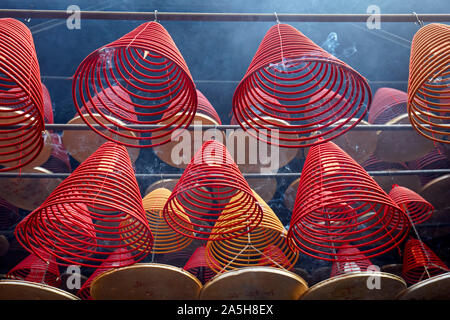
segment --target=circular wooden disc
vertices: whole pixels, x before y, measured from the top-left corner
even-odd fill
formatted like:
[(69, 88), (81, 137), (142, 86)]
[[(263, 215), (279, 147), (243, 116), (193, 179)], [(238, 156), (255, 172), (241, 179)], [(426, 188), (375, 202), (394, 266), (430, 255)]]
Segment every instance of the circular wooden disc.
[[(185, 131), (189, 134), (189, 138), (184, 138), (184, 134), (178, 138), (165, 144), (153, 147), (153, 151), (158, 158), (171, 166), (185, 169), (193, 157), (198, 150), (209, 138), (204, 139), (204, 130), (200, 130), (198, 133), (193, 130), (187, 130)], [(197, 113), (194, 117), (191, 125), (219, 125), (215, 120), (208, 116), (203, 114)], [(190, 151), (187, 155), (183, 153), (186, 148), (176, 148), (180, 144), (186, 145), (186, 147), (190, 147)], [(220, 132), (222, 135), (222, 140), (218, 139), (221, 142), (225, 143), (223, 131), (222, 133), (218, 128), (215, 132)], [(176, 151), (184, 151), (173, 155), (172, 153), (174, 149)], [(157, 142), (158, 138), (152, 141)], [(176, 161), (174, 161), (174, 157), (177, 157)], [(163, 131), (157, 133), (161, 134)]]
[[(377, 148), (378, 138), (377, 132), (373, 130), (350, 130), (345, 133), (334, 139), (332, 141), (347, 153), (351, 157), (360, 164), (367, 160), (374, 153), (376, 148)], [(361, 120), (358, 126), (371, 126), (367, 121)], [(346, 124), (353, 124), (357, 119), (353, 119)], [(345, 120), (341, 120), (335, 123), (337, 124)]]
[(0, 280), (0, 300), (80, 300), (79, 298), (63, 290), (50, 286), (43, 284), (19, 280)]
[(393, 274), (397, 276), (402, 277), (402, 271), (403, 265), (401, 264), (389, 264), (381, 267), (381, 272), (383, 272)]
[(190, 273), (180, 268), (168, 265), (153, 263), (139, 263), (131, 266), (108, 271), (100, 275), (94, 279), (91, 285), (91, 295), (94, 300), (190, 300), (197, 299), (202, 286), (201, 282)]
[[(32, 211), (41, 205), (47, 198), (50, 194), (59, 184), (62, 180), (61, 179), (47, 178), (27, 178), (16, 177), (12, 178), (0, 178), (0, 196), (5, 199), (11, 204), (25, 210)], [(31, 169), (22, 169), (21, 173), (52, 173), (49, 171), (40, 167), (36, 167)]]
[(436, 209), (442, 209), (450, 207), (450, 175), (445, 175), (432, 180), (421, 188), (420, 192), (419, 192), (421, 196), (431, 203)]
[[(392, 274), (382, 272), (375, 274), (371, 272), (356, 272), (341, 275), (319, 282), (313, 286), (302, 296), (301, 300), (391, 300), (395, 298), (397, 294), (406, 288), (406, 282), (401, 278)], [(379, 275), (380, 284), (379, 289), (377, 288), (369, 289), (367, 284), (371, 282), (372, 277), (375, 277)]]
[(159, 180), (148, 186), (145, 192), (145, 196), (146, 195), (153, 191), (157, 189), (162, 188), (169, 189), (167, 190), (173, 191), (174, 188), (178, 181), (178, 179), (162, 179), (164, 180)]
[(207, 300), (296, 300), (307, 290), (308, 286), (305, 280), (296, 274), (289, 271), (268, 267), (245, 267), (237, 270), (226, 272), (215, 277), (204, 286), (200, 294), (200, 299)]
[(450, 273), (446, 273), (422, 281), (415, 284), (400, 293), (397, 298), (400, 300), (450, 300)]
[(263, 200), (267, 202), (272, 199), (276, 191), (277, 187), (277, 180), (274, 178), (249, 178), (247, 179), (246, 179), (251, 189), (253, 189)]
[[(386, 130), (384, 131), (378, 131), (378, 144), (374, 154), (379, 159), (389, 162), (403, 162), (415, 160), (425, 155), (434, 149), (433, 141), (422, 136), (414, 130)], [(403, 114), (386, 123), (387, 125), (398, 124), (410, 124), (408, 114)]]
[(9, 248), (9, 242), (5, 236), (4, 235), (0, 235), (0, 257), (5, 255), (8, 252)]
[[(65, 147), (73, 158), (80, 162), (80, 163), (84, 161), (102, 145), (109, 140), (104, 138), (88, 127), (86, 130), (65, 130), (62, 135), (62, 142)], [(135, 148), (127, 147), (128, 153), (133, 164), (138, 157), (140, 152), (140, 148)], [(86, 124), (80, 116), (76, 116), (67, 123), (70, 124)], [(129, 139), (123, 137), (119, 137), (119, 141), (137, 145), (139, 143), (135, 140)], [(110, 124), (108, 121), (99, 115), (93, 114), (99, 123)], [(96, 121), (92, 119), (88, 113), (85, 117), (89, 123), (96, 124)], [(130, 136), (136, 136), (134, 132), (124, 130), (123, 132)], [(118, 123), (125, 125), (125, 124), (118, 120), (111, 117), (108, 117)], [(105, 130), (105, 133), (109, 133), (109, 137), (114, 135)]]
[[(227, 146), (232, 154), (236, 163), (241, 171), (247, 173), (253, 173), (260, 172), (262, 168), (268, 168), (272, 171), (276, 170), (290, 163), (299, 153), (298, 148), (287, 148), (267, 145), (262, 141), (260, 141), (249, 134), (242, 129), (237, 129), (230, 133), (227, 138), (227, 142), (234, 140), (234, 151), (230, 149), (232, 147), (227, 144)], [(267, 156), (271, 162), (272, 153), (272, 147), (276, 153), (273, 157), (277, 156), (278, 164), (273, 163), (265, 164), (261, 164), (258, 154), (260, 148), (262, 148), (262, 154)], [(286, 125), (288, 125), (287, 121), (266, 117), (262, 117), (265, 119), (269, 119), (275, 123)], [(254, 158), (249, 158), (253, 155), (256, 161), (250, 161)], [(250, 150), (250, 145), (254, 146)], [(244, 154), (244, 160), (241, 159)], [(282, 135), (287, 137), (289, 135)], [(260, 121), (254, 121), (258, 123)]]
[[(418, 192), (421, 186), (420, 179), (417, 175), (385, 175), (381, 176), (373, 176), (373, 178), (386, 193), (389, 193), (392, 188), (392, 185), (396, 184), (410, 189), (416, 192)], [(393, 171), (399, 171), (396, 169), (387, 169)]]
[(287, 208), (291, 211), (293, 211), (298, 188), (300, 179), (299, 177), (298, 179), (294, 180), (288, 187), (285, 192), (284, 199), (284, 203)]
[[(32, 168), (44, 164), (49, 158), (51, 154), (52, 150), (52, 139), (48, 131), (44, 131), (44, 142), (43, 147), (37, 157), (27, 165), (21, 168)], [(24, 114), (22, 111), (16, 111), (4, 112), (9, 109), (1, 106), (0, 110), (2, 110), (2, 116), (7, 117), (12, 117)], [(17, 118), (13, 118), (9, 119), (0, 119), (0, 127), (7, 126), (17, 121)], [(15, 166), (19, 164), (19, 161), (3, 162), (2, 165), (9, 167)], [(8, 152), (16, 150), (20, 147), (20, 144), (16, 146), (6, 148), (2, 148), (2, 152)], [(23, 143), (22, 138), (15, 138), (17, 139), (7, 141), (8, 144), (12, 143)], [(23, 124), (28, 124), (34, 119), (28, 116), (27, 123), (26, 122)], [(5, 160), (12, 157), (10, 153), (5, 159), (0, 156), (0, 160)], [(2, 139), (7, 137), (11, 134), (2, 133)], [(28, 152), (32, 148), (31, 146), (22, 152)], [(25, 162), (29, 157), (20, 160), (21, 163)], [(10, 135), (13, 136), (13, 134)]]

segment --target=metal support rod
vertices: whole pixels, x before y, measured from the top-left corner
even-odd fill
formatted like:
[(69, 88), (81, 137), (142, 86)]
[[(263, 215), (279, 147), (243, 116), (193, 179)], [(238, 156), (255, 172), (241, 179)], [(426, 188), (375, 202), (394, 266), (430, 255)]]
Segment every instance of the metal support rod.
[[(368, 125), (360, 124), (352, 128), (352, 130), (372, 130), (376, 131), (381, 130), (381, 131), (388, 130), (413, 130), (413, 127), (409, 124), (379, 125), (381, 124), (373, 125)], [(84, 130), (91, 130), (90, 127), (85, 124), (45, 124), (45, 128), (49, 130), (54, 130), (58, 131), (61, 130), (71, 130), (75, 131)], [(217, 129), (221, 130), (232, 129), (238, 129), (242, 127), (239, 125), (192, 125), (188, 127), (190, 130), (201, 129)], [(156, 124), (150, 125), (138, 125), (129, 124), (125, 127), (132, 129), (154, 129), (158, 128), (165, 127), (165, 125), (160, 125)], [(10, 129), (19, 128), (23, 125), (13, 125), (9, 126), (1, 126), (0, 131)], [(97, 124), (93, 124), (91, 125), (97, 129), (106, 130), (105, 128)], [(112, 124), (104, 124), (105, 127), (118, 129)], [(350, 125), (344, 125), (340, 128), (345, 129), (350, 127)], [(336, 127), (336, 125), (331, 125), (328, 127), (332, 128)], [(429, 125), (422, 125), (425, 127), (429, 127)], [(450, 131), (450, 125), (449, 128)]]
[[(158, 21), (194, 21), (249, 22), (276, 22), (274, 13), (210, 13), (188, 12), (158, 12)], [(365, 22), (374, 16), (370, 14), (277, 14), (278, 19), (283, 22)], [(155, 15), (154, 11), (146, 12), (103, 11), (80, 11), (80, 18), (91, 20), (144, 20), (149, 21), (154, 20)], [(0, 9), (0, 18), (8, 17), (19, 18), (52, 19), (66, 19), (74, 13), (63, 10), (38, 10), (16, 9)], [(408, 13), (404, 14), (382, 14), (378, 15), (381, 22), (415, 22), (419, 19), (424, 22), (450, 22), (450, 14), (419, 14)]]
[[(376, 176), (391, 176), (408, 175), (431, 174), (450, 174), (450, 169), (431, 169), (427, 170), (399, 170), (367, 171), (369, 175)], [(56, 178), (63, 179), (69, 176), (71, 173), (54, 173), (48, 174), (48, 173), (4, 172), (0, 172), (0, 178), (14, 178), (18, 177), (27, 178)], [(293, 178), (300, 178), (300, 173), (285, 173), (277, 172), (275, 173), (243, 173), (244, 178), (268, 178), (272, 177)], [(182, 173), (138, 173), (134, 175), (139, 179), (146, 178), (175, 179), (176, 179), (181, 177)]]

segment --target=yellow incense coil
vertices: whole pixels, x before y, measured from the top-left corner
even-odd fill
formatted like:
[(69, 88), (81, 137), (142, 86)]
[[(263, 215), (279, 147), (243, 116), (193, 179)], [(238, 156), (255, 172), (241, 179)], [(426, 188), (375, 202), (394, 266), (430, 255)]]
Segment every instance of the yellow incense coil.
[[(287, 232), (283, 225), (274, 212), (260, 196), (253, 191), (256, 198), (263, 211), (263, 217), (261, 223), (252, 229), (255, 226), (250, 226), (251, 231), (247, 234), (243, 235), (227, 240), (214, 240), (215, 235), (211, 235), (206, 246), (206, 256), (211, 269), (218, 273), (229, 271), (242, 267), (257, 266), (268, 266), (277, 268), (290, 269), (295, 265), (298, 259), (298, 251), (292, 251), (289, 246), (286, 237)], [(219, 216), (214, 228), (230, 226), (230, 228), (236, 228), (235, 221), (231, 220), (223, 221)], [(236, 208), (226, 207), (223, 212), (228, 213)], [(242, 207), (236, 212), (236, 216), (239, 216), (240, 210), (246, 210)], [(235, 194), (235, 198), (240, 197), (240, 194)], [(233, 200), (229, 203), (236, 203)]]

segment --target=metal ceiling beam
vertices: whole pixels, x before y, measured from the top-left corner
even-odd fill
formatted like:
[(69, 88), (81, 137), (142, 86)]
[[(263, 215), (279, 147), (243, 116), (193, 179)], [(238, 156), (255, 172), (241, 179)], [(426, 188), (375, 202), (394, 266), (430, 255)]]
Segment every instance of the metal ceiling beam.
[[(157, 12), (157, 20), (164, 21), (199, 21), (244, 22), (276, 22), (275, 13), (210, 13), (188, 12)], [(366, 22), (375, 15), (367, 14), (289, 14), (277, 13), (278, 19), (283, 22)], [(155, 19), (155, 12), (135, 12), (113, 11), (80, 11), (80, 18), (92, 20), (145, 20), (147, 21)], [(16, 9), (0, 9), (0, 18), (8, 17), (17, 18), (54, 19), (66, 19), (72, 15), (72, 12), (68, 12), (64, 10), (38, 10)], [(405, 14), (379, 14), (380, 22), (416, 22), (418, 18), (423, 22), (450, 22), (450, 14), (421, 14), (407, 13)]]

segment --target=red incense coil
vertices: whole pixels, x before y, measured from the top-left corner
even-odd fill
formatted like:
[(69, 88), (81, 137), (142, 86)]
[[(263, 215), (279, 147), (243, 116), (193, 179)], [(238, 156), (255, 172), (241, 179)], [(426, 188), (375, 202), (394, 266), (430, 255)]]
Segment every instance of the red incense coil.
[(130, 254), (123, 249), (116, 249), (114, 253), (107, 257), (102, 263), (83, 284), (77, 294), (81, 299), (86, 300), (92, 300), (90, 293), (90, 287), (95, 278), (107, 271), (116, 268), (118, 268), (134, 264), (134, 260), (132, 259)]
[[(432, 150), (432, 151), (420, 158), (414, 161), (407, 163), (407, 167), (413, 170), (422, 170), (439, 169), (446, 168), (450, 167), (450, 161), (444, 150), (441, 146), (438, 146)], [(424, 173), (419, 175), (420, 180), (422, 185), (424, 185), (436, 178), (442, 175), (437, 173)]]
[(42, 83), (42, 94), (43, 98), (44, 116), (44, 122), (50, 124), (54, 123), (54, 118), (53, 114), (52, 103), (50, 95), (48, 90), (46, 86)]
[[(252, 230), (248, 233), (243, 235), (238, 235), (226, 240), (216, 241), (216, 235), (211, 235), (206, 245), (208, 260), (213, 261), (209, 266), (216, 272), (230, 271), (241, 267), (260, 266), (268, 266), (277, 268), (290, 269), (294, 266), (298, 259), (298, 251), (290, 248), (286, 239), (287, 232), (281, 222), (273, 211), (258, 194), (253, 193), (263, 211), (263, 217), (261, 222), (257, 227), (249, 226)], [(222, 216), (218, 218), (214, 228), (225, 228), (229, 225), (231, 226), (236, 222), (232, 220), (222, 220)], [(234, 210), (233, 205), (236, 201), (232, 199), (229, 206), (224, 209), (223, 213)], [(234, 198), (239, 198), (239, 193)], [(245, 210), (248, 208), (243, 208), (240, 210)], [(239, 214), (238, 210), (235, 214)]]
[[(168, 225), (174, 230), (185, 236), (201, 240), (206, 239), (213, 235), (215, 240), (225, 240), (248, 233), (260, 223), (263, 216), (263, 212), (251, 190), (225, 146), (217, 141), (211, 140), (204, 143), (202, 147), (195, 155), (189, 164), (175, 187), (164, 208), (163, 214)], [(213, 225), (220, 218), (224, 222), (233, 221), (233, 223), (219, 227)], [(179, 212), (184, 212), (185, 216), (180, 215)], [(215, 200), (214, 204), (209, 200)], [(178, 222), (183, 220), (183, 224)]]
[[(2, 58), (0, 62), (0, 126), (1, 130), (0, 137), (0, 167), (0, 172), (18, 169), (31, 163), (41, 152), (44, 142), (41, 132), (45, 131), (43, 116), (44, 111), (40, 71), (33, 40), (31, 32), (24, 24), (17, 20), (3, 17), (0, 21), (0, 54)], [(20, 127), (7, 129), (3, 127), (16, 126)]]
[(59, 287), (61, 281), (60, 277), (60, 273), (57, 265), (54, 258), (50, 255), (45, 253), (41, 253), (45, 260), (43, 260), (35, 255), (31, 254), (23, 260), (7, 273), (6, 278), (46, 284), (55, 287)]
[(5, 200), (1, 198), (0, 199), (0, 230), (7, 230), (20, 220), (20, 217), (18, 208), (12, 205)]
[(341, 149), (331, 142), (327, 142), (310, 148), (302, 171), (293, 213), (287, 238), (302, 252), (313, 257), (329, 261), (358, 261), (357, 257), (345, 257), (336, 251), (344, 245), (350, 243), (369, 259), (382, 254), (398, 246), (404, 239), (409, 231), (410, 226), (405, 214), (367, 173), (364, 169)]
[[(170, 253), (184, 249), (192, 243), (192, 238), (186, 237), (176, 232), (168, 226), (163, 216), (163, 210), (166, 203), (171, 194), (170, 190), (163, 188), (158, 188), (145, 196), (143, 200), (143, 205), (148, 223), (153, 236), (153, 245), (151, 253), (158, 254)], [(175, 209), (178, 210), (177, 215), (181, 216), (184, 220), (190, 221), (188, 217), (181, 210)], [(176, 221), (187, 228), (189, 225), (181, 220)], [(133, 245), (135, 248), (139, 243), (139, 242)], [(126, 240), (132, 242), (133, 238)]]
[(429, 139), (444, 143), (450, 143), (450, 129), (449, 125), (450, 119), (450, 89), (449, 85), (450, 77), (450, 57), (448, 53), (450, 49), (450, 26), (437, 23), (432, 23), (419, 29), (413, 38), (411, 48), (408, 85), (408, 112), (411, 124), (419, 133)]
[(71, 168), (70, 161), (68, 153), (63, 144), (60, 136), (54, 132), (50, 134), (52, 141), (52, 151), (50, 156), (48, 160), (42, 166), (42, 168), (46, 169), (53, 173), (68, 173), (72, 171)]
[(210, 267), (206, 258), (206, 246), (199, 246), (195, 251), (185, 265), (183, 269), (191, 273), (204, 284), (216, 275), (216, 272), (212, 269)]
[(206, 115), (213, 119), (220, 125), (222, 124), (221, 120), (217, 112), (207, 98), (197, 89), (196, 91), (197, 93), (198, 102), (197, 109), (197, 113), (201, 113)]
[[(349, 128), (341, 129), (351, 118), (363, 119), (371, 102), (371, 92), (367, 80), (350, 67), (321, 48), (292, 26), (285, 24), (277, 24), (269, 29), (261, 43), (246, 73), (235, 91), (233, 98), (233, 114), (242, 127), (256, 130), (256, 135), (250, 130), (251, 134), (263, 141), (284, 147), (294, 148), (311, 146), (319, 142), (316, 138), (323, 137), (325, 141), (332, 139), (344, 133), (357, 125), (358, 121), (351, 123)], [(268, 130), (272, 126), (279, 130), (279, 142), (272, 140), (275, 130)], [(340, 99), (333, 101), (334, 96), (326, 96), (331, 92), (341, 95)], [(271, 98), (270, 100), (258, 94), (255, 88), (259, 89)], [(345, 119), (335, 127), (330, 127), (338, 119)], [(321, 119), (317, 118), (326, 113), (330, 115)], [(288, 124), (281, 124), (279, 120), (286, 121)], [(318, 99), (311, 100), (314, 95)], [(275, 104), (271, 99), (279, 101)]]
[(415, 192), (407, 188), (398, 185), (394, 185), (391, 190), (389, 194), (393, 201), (408, 214), (411, 220), (410, 222), (416, 225), (424, 222), (430, 218), (434, 210), (432, 204), (427, 201), (421, 196)]
[(407, 113), (407, 93), (396, 89), (384, 87), (378, 89), (375, 94), (372, 103), (371, 102), (368, 118), (368, 122), (372, 124), (384, 124), (393, 119), (403, 114)]
[[(188, 128), (195, 114), (197, 106), (197, 96), (191, 74), (181, 54), (170, 35), (159, 23), (152, 21), (143, 24), (119, 39), (96, 50), (83, 60), (74, 74), (72, 88), (73, 100), (80, 116), (94, 131), (105, 138), (129, 147), (152, 147), (166, 143), (171, 140), (171, 134), (177, 129)], [(116, 103), (117, 110), (113, 110), (104, 104), (101, 108), (93, 102), (93, 98), (110, 88), (115, 98), (122, 99), (114, 86), (119, 88), (129, 95), (133, 101), (126, 100), (122, 103)], [(167, 122), (165, 127), (150, 129), (135, 129), (127, 128), (125, 124), (157, 124), (161, 122)], [(162, 116), (169, 108), (175, 111), (168, 116)], [(95, 128), (92, 124), (98, 124), (107, 131)], [(106, 109), (114, 116), (112, 118), (101, 109)], [(104, 120), (93, 117), (94, 113), (99, 114)], [(114, 124), (115, 128), (107, 128), (106, 123)], [(83, 110), (87, 110), (90, 118), (83, 114)], [(92, 107), (83, 109), (89, 102)], [(132, 105), (134, 110), (128, 107)], [(93, 119), (93, 123), (88, 120)]]
[(428, 278), (428, 274), (431, 277), (450, 271), (447, 267), (431, 249), (419, 240), (411, 238), (405, 245), (403, 265), (402, 276), (409, 284), (413, 284), (425, 279)]
[[(352, 272), (362, 272), (367, 271), (368, 267), (372, 265), (369, 259), (362, 255), (358, 249), (353, 247), (349, 247), (345, 248), (338, 249), (338, 254), (342, 257), (342, 261), (334, 261), (332, 265), (331, 273), (330, 277), (332, 277)], [(350, 261), (346, 261), (346, 257), (351, 257)]]
[[(60, 265), (68, 265), (75, 264), (88, 267), (97, 267), (99, 263), (115, 249), (126, 248), (136, 262), (142, 260), (150, 252), (152, 244), (152, 235), (146, 220), (138, 185), (131, 164), (126, 148), (108, 141), (85, 161), (53, 191), (43, 204), (24, 219), (16, 228), (16, 236), (19, 242), (28, 250), (39, 256), (39, 250), (53, 254)], [(137, 248), (127, 248), (127, 243), (132, 246), (137, 244)]]

